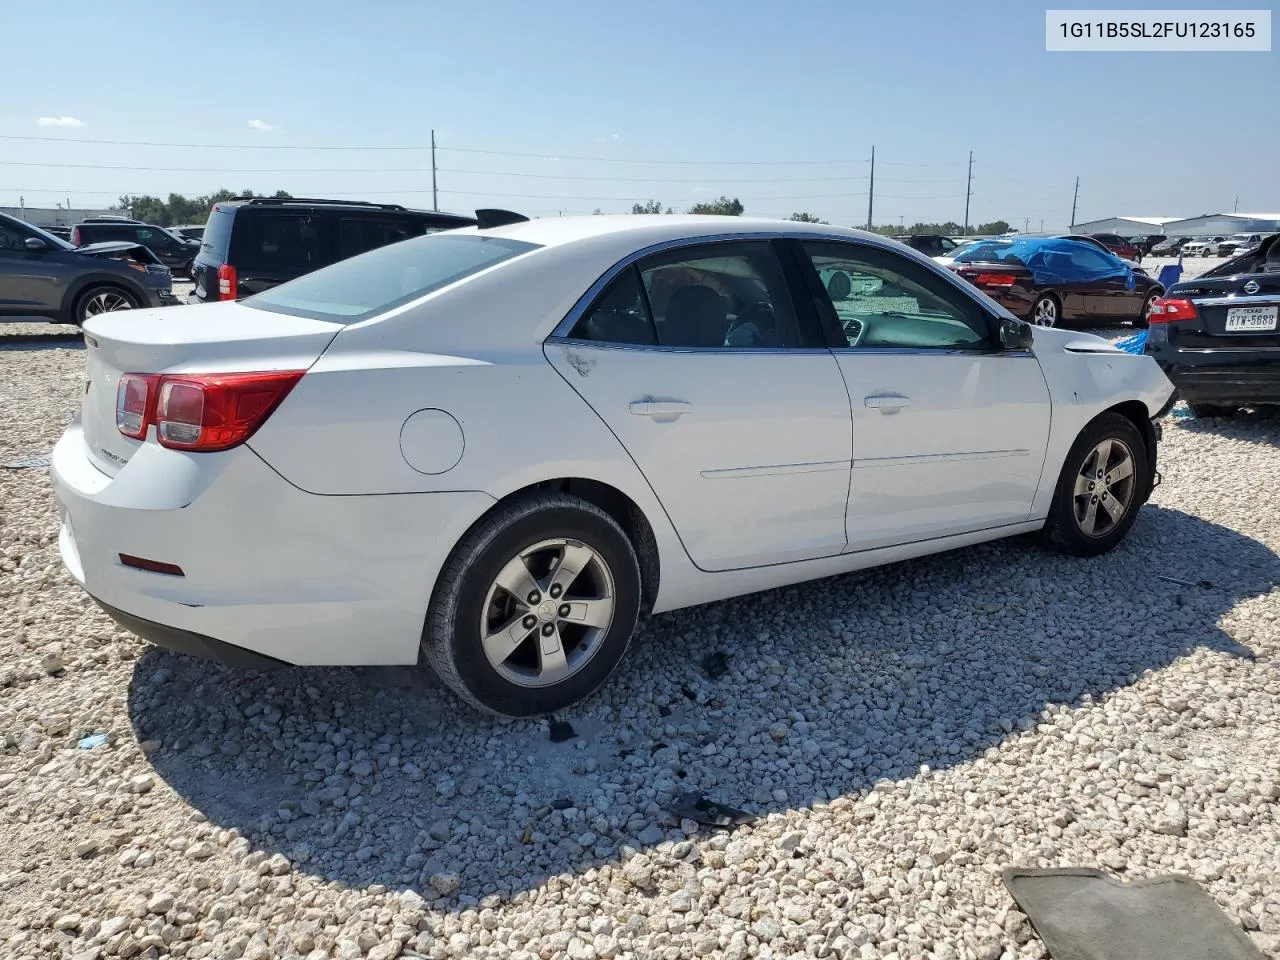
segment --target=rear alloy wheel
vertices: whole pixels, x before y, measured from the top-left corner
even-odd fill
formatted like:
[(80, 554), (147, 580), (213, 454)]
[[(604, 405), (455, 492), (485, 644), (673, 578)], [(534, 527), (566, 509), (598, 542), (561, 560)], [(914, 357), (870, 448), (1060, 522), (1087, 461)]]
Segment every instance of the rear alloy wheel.
[(138, 304), (131, 294), (117, 287), (109, 286), (95, 286), (85, 291), (78, 300), (75, 315), (76, 322), (81, 324), (95, 316), (107, 313), (137, 308)]
[(1145, 329), (1149, 327), (1149, 318), (1154, 301), (1159, 298), (1159, 293), (1153, 292), (1148, 296), (1144, 302), (1140, 313), (1133, 321), (1135, 327), (1141, 329)]
[(1109, 551), (1123, 539), (1134, 522), (1148, 488), (1150, 467), (1144, 439), (1132, 422), (1120, 414), (1106, 412), (1086, 426), (1069, 452), (1059, 479), (1044, 532), (1046, 542), (1059, 551), (1076, 556), (1093, 556)]
[(1222, 405), (1188, 402), (1188, 407), (1193, 417), (1199, 419), (1235, 416), (1237, 408)]
[(610, 515), (587, 501), (562, 493), (541, 493), (517, 498), (483, 519), (462, 539), (446, 564), (428, 613), (422, 644), (426, 660), (448, 686), (470, 704), (500, 715), (529, 716), (555, 712), (588, 696), (612, 673), (626, 652), (637, 621), (641, 590), (639, 566), (630, 540)]
[(1031, 314), (1031, 320), (1035, 325), (1045, 327), (1055, 327), (1060, 319), (1060, 308), (1057, 299), (1050, 295), (1043, 295), (1034, 302)]

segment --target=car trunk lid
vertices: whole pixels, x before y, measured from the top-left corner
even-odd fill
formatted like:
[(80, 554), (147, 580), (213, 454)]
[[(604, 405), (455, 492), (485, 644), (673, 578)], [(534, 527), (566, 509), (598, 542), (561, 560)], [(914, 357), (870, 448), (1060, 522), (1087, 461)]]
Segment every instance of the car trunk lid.
[(344, 326), (336, 323), (254, 309), (232, 302), (173, 310), (123, 311), (97, 316), (84, 325), (87, 357), (86, 390), (81, 409), (81, 422), (90, 455), (102, 471), (114, 477), (143, 443), (120, 434), (116, 421), (117, 388), (122, 375), (129, 373), (156, 374), (195, 374), (308, 369)]
[(1200, 279), (1177, 285), (1167, 297), (1192, 300), (1196, 308), (1198, 319), (1177, 324), (1173, 339), (1183, 346), (1220, 349), (1280, 346), (1280, 273), (1256, 273), (1250, 274)]

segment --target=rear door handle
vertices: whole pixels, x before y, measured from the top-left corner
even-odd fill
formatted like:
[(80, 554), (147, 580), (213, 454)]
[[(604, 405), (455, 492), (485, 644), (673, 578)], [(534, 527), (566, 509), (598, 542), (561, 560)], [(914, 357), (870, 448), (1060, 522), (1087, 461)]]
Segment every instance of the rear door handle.
[(863, 398), (866, 408), (878, 409), (884, 414), (890, 414), (910, 405), (910, 398), (899, 395), (874, 395)]
[(629, 409), (632, 415), (649, 417), (658, 422), (669, 422), (692, 410), (692, 406), (685, 401), (673, 400), (647, 400), (631, 402)]

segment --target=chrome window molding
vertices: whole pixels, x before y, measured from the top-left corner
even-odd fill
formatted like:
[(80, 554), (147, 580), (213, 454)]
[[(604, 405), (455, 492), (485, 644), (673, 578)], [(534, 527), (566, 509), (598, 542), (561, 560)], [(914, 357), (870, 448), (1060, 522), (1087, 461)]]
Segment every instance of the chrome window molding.
[(1206, 298), (1175, 294), (1174, 298), (1184, 296), (1197, 305), (1210, 306), (1232, 306), (1256, 304), (1261, 305), (1275, 305), (1280, 304), (1280, 290), (1267, 294), (1240, 295)]

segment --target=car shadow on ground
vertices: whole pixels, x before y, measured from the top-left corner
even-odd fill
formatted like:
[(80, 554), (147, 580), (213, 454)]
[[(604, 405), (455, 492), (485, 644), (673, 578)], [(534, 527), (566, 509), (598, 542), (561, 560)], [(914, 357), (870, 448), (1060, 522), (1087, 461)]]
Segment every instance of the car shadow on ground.
[(1182, 429), (1193, 433), (1223, 437), (1273, 446), (1280, 446), (1280, 407), (1240, 410), (1227, 417), (1196, 418), (1176, 407), (1172, 415), (1177, 426)]
[[(425, 672), (410, 668), (298, 669), (268, 674), (241, 673), (151, 648), (138, 662), (129, 690), (129, 709), (138, 739), (162, 741), (151, 757), (156, 773), (215, 825), (239, 830), (258, 849), (287, 855), (299, 870), (352, 887), (412, 888), (444, 910), (529, 890), (550, 877), (617, 859), (621, 844), (640, 848), (683, 837), (662, 801), (690, 789), (763, 815), (861, 792), (878, 782), (965, 762), (1033, 725), (1045, 707), (1105, 696), (1200, 646), (1251, 659), (1217, 624), (1236, 603), (1280, 585), (1280, 557), (1261, 543), (1179, 511), (1147, 506), (1125, 545), (1092, 561), (1062, 558), (1022, 538), (659, 616), (646, 621), (620, 674), (586, 704), (565, 714), (579, 736), (552, 744), (545, 720), (499, 721), (462, 708)], [(459, 889), (439, 897), (428, 879), (436, 873), (457, 873)], [(712, 680), (702, 662), (713, 651), (724, 652), (730, 670)], [(1156, 579), (1156, 572), (1193, 583), (1209, 578), (1214, 586), (1185, 586)]]

